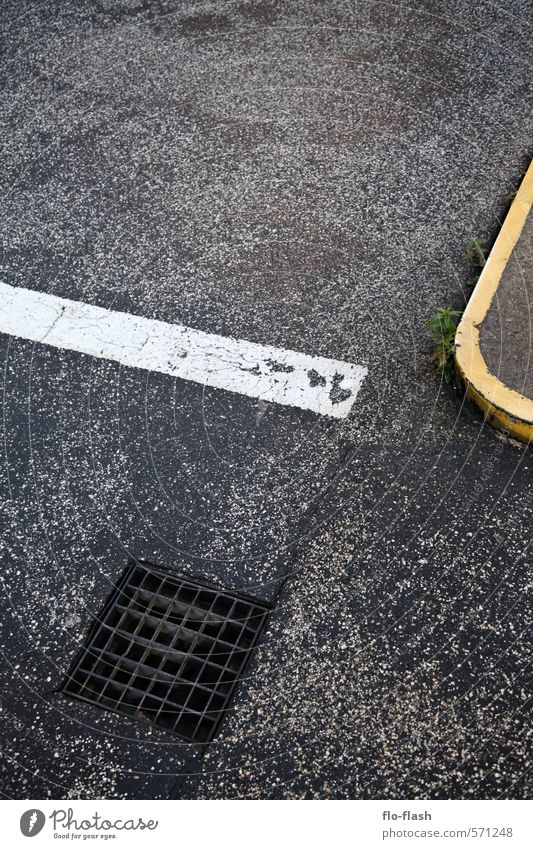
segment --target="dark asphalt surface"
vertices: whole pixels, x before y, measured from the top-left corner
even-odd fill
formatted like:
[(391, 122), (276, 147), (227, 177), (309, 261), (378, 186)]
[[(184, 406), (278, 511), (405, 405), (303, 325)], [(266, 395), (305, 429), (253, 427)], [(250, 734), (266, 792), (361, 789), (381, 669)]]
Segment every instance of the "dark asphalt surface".
[[(424, 324), (438, 306), (461, 307), (470, 273), (464, 247), (470, 235), (492, 237), (524, 170), (531, 129), (530, 4), (525, 2), (231, 2), (3, 2), (3, 31), (2, 278), (5, 282), (204, 330), (368, 365), (369, 373), (349, 419), (337, 421), (0, 335), (3, 371), (1, 513), (3, 795), (18, 798), (522, 798), (531, 795), (531, 457), (529, 450), (499, 437), (440, 383), (429, 362), (429, 340)], [(219, 736), (204, 752), (142, 724), (66, 699), (57, 690), (89, 628), (131, 555), (276, 602), (276, 609)]]

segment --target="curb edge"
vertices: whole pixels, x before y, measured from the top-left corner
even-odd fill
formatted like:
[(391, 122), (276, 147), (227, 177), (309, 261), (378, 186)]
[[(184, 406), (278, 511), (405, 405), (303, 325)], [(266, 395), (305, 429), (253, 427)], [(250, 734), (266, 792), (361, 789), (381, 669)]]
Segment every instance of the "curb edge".
[(489, 309), (508, 261), (515, 247), (533, 203), (533, 164), (532, 160), (516, 194), (478, 281), (457, 328), (456, 337), (455, 363), (458, 376), (468, 399), (473, 401), (483, 412), (487, 421), (495, 427), (523, 442), (533, 441), (533, 401), (507, 386), (490, 372), (480, 350), (479, 339), (479, 328)]

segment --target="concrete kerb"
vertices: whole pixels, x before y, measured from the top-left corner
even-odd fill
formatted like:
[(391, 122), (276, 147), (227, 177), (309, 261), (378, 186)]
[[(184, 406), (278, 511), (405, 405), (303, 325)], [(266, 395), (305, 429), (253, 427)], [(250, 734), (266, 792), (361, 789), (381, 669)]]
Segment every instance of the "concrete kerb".
[(506, 217), (500, 232), (458, 326), (456, 336), (455, 364), (459, 381), (463, 384), (467, 398), (475, 403), (483, 412), (487, 420), (495, 427), (524, 442), (533, 441), (533, 400), (508, 387), (495, 375), (490, 372), (480, 350), (480, 326), (486, 315), (495, 296), (508, 261), (519, 238), (533, 203), (533, 161), (529, 167)]

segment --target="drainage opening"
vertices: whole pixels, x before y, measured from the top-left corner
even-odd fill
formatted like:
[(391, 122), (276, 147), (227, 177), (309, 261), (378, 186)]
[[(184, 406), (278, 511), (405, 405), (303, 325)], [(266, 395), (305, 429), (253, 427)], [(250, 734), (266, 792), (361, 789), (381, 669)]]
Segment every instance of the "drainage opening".
[(128, 567), (111, 598), (93, 627), (86, 644), (67, 677), (62, 689), (65, 694), (153, 724), (195, 743), (208, 743), (215, 734), (236, 686), (265, 623), (270, 608), (262, 603), (164, 572), (148, 564), (137, 562)]

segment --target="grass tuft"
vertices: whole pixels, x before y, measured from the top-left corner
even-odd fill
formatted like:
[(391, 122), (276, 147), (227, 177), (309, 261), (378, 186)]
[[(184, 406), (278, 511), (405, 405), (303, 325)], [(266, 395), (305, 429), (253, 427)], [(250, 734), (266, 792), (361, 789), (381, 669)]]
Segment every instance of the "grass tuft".
[[(437, 370), (446, 383), (450, 383), (454, 377), (455, 373), (454, 355), (455, 351), (455, 337), (457, 328), (462, 312), (448, 308), (440, 308), (431, 317), (425, 326), (430, 330), (434, 344), (432, 360)], [(469, 279), (468, 285), (473, 288), (478, 281), (481, 271), (486, 264), (487, 256), (486, 239), (471, 237), (467, 244), (467, 255), (473, 266), (478, 270), (477, 274)]]
[(432, 315), (426, 326), (430, 331), (435, 345), (432, 360), (437, 370), (446, 383), (450, 383), (454, 376), (455, 370), (454, 362), (455, 342), (455, 336), (458, 323), (462, 312), (448, 308), (439, 308), (436, 313)]

